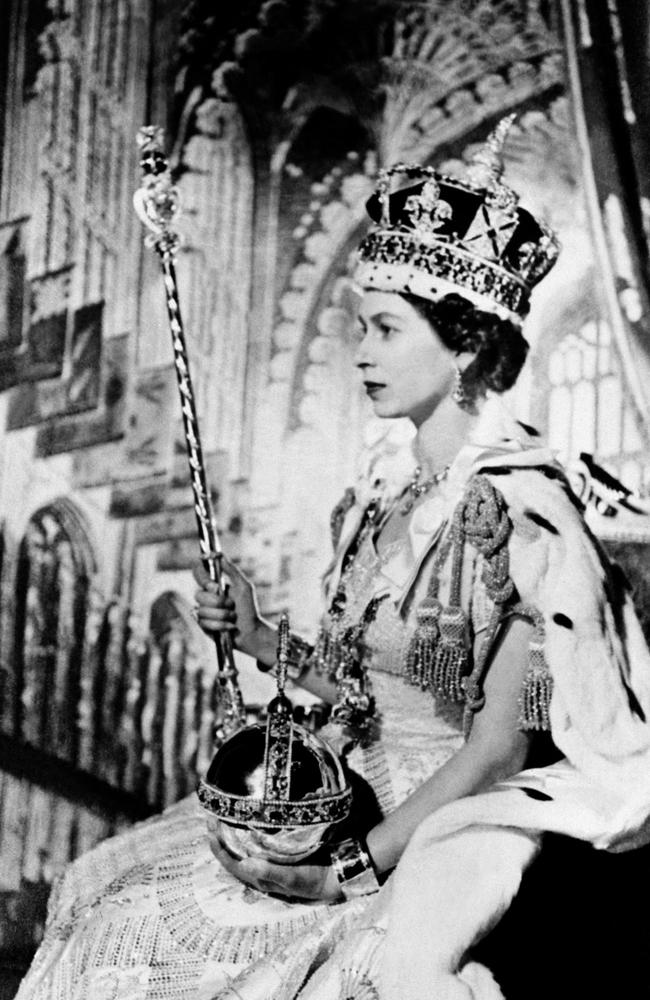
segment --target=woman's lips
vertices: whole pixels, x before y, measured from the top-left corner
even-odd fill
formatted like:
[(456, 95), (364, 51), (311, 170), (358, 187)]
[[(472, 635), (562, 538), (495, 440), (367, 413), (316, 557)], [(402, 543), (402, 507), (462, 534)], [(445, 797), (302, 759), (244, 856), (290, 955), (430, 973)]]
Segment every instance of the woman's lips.
[(384, 388), (385, 388), (385, 384), (368, 381), (364, 381), (365, 390), (368, 395), (372, 397)]

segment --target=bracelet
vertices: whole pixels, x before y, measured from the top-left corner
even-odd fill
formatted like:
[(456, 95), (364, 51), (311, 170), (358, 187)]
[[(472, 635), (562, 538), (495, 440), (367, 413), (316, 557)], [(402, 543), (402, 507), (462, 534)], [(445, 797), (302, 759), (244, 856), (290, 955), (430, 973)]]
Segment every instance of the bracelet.
[(380, 885), (369, 855), (367, 851), (358, 840), (349, 838), (333, 846), (331, 850), (331, 862), (343, 895), (346, 900), (368, 895), (379, 891)]
[(289, 638), (289, 644), (287, 662), (287, 676), (294, 682), (298, 681), (307, 671), (309, 667), (311, 658), (314, 652), (314, 647), (295, 633), (291, 632)]

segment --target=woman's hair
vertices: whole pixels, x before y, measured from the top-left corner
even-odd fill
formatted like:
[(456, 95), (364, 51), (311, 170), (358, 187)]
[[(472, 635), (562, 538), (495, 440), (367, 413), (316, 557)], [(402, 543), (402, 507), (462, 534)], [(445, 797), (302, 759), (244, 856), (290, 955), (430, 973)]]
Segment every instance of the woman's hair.
[(401, 293), (402, 297), (425, 319), (430, 323), (445, 346), (456, 353), (468, 352), (476, 355), (462, 374), (462, 386), (468, 401), (472, 401), (487, 390), (502, 393), (513, 386), (525, 361), (529, 347), (519, 328), (515, 323), (478, 308), (459, 294), (449, 294), (435, 302), (409, 293)]

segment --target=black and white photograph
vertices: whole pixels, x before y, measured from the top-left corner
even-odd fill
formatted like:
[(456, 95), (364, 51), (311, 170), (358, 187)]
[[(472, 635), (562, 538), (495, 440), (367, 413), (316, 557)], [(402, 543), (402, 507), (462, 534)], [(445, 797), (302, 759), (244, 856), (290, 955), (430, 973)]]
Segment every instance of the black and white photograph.
[(620, 0), (2, 0), (0, 7), (0, 1000), (635, 1000), (650, 996), (650, 46), (650, 4)]

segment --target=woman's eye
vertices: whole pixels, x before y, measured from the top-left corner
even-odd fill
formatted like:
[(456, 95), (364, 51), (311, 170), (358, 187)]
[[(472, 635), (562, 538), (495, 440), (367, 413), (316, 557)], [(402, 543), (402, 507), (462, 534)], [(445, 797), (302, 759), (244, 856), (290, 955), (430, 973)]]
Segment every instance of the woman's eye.
[(394, 334), (398, 332), (398, 328), (388, 323), (383, 323), (383, 322), (379, 324), (379, 329), (384, 337), (389, 337)]

